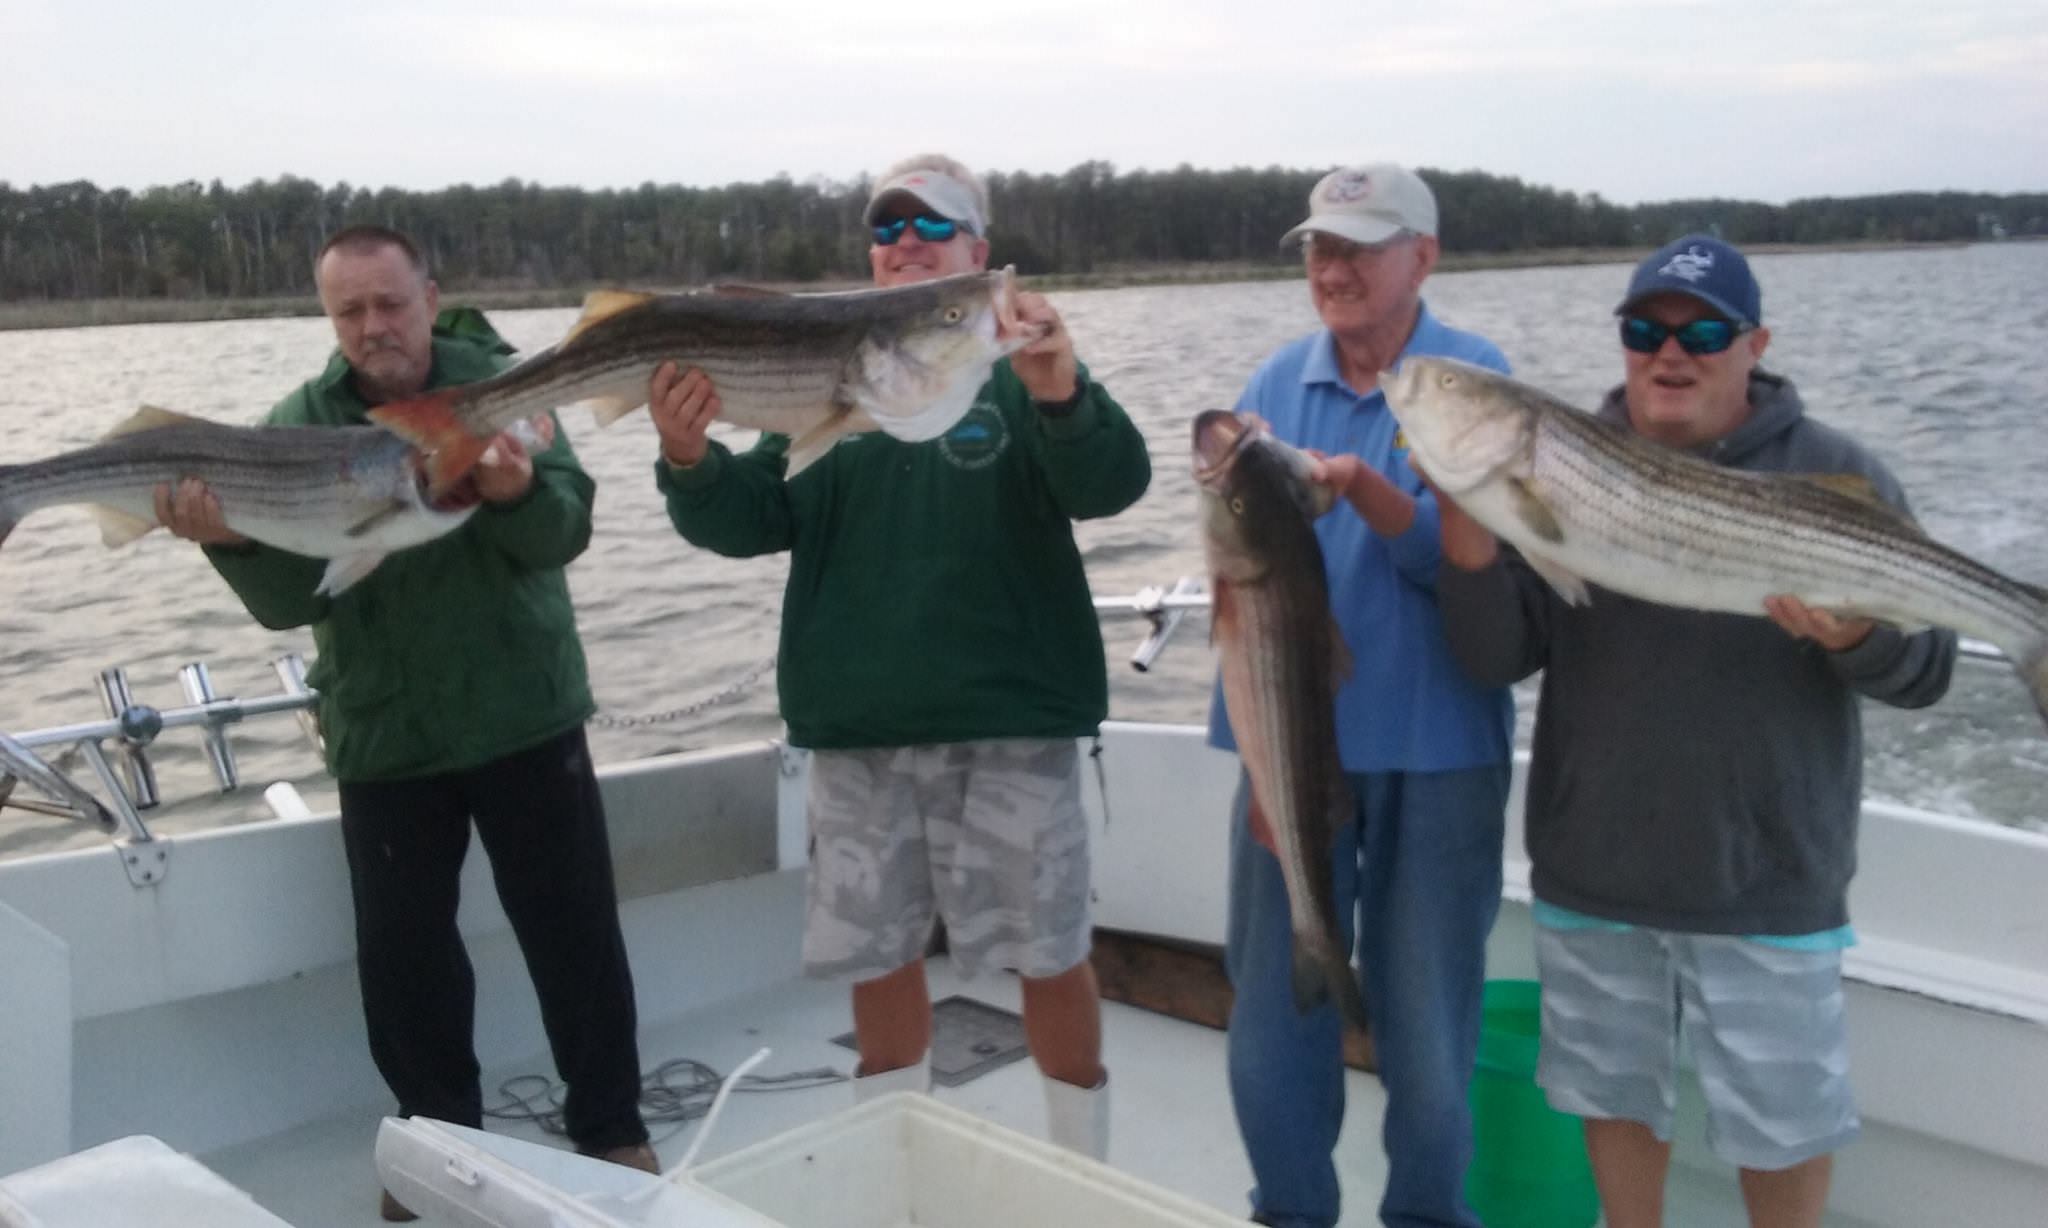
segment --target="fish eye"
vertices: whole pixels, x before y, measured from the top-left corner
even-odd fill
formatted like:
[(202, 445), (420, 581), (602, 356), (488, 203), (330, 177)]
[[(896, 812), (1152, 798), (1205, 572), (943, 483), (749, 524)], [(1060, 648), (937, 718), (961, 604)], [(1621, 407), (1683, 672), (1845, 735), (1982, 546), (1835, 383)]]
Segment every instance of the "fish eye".
[(946, 309), (944, 316), (944, 321), (949, 324), (958, 322), (962, 319), (964, 314), (963, 309), (957, 306), (953, 306)]
[(1229, 505), (1233, 513), (1240, 516), (1244, 514), (1245, 510), (1245, 504), (1242, 497), (1234, 497), (1230, 499)]

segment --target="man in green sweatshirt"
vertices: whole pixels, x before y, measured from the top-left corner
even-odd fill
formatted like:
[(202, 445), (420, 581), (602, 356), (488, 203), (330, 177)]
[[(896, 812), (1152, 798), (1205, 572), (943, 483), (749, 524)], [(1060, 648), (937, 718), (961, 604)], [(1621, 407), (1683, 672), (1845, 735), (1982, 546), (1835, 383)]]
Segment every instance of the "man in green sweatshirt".
[[(1142, 495), (1151, 476), (1145, 441), (1121, 408), (1079, 365), (1060, 318), (1040, 295), (1020, 294), (1019, 315), (1051, 326), (1050, 334), (998, 364), (965, 418), (941, 438), (913, 445), (877, 432), (848, 437), (795, 479), (785, 481), (787, 438), (769, 435), (740, 455), (705, 437), (720, 404), (706, 376), (665, 364), (652, 381), (649, 400), (663, 449), (655, 471), (677, 531), (694, 544), (733, 557), (792, 551), (780, 642), (779, 694), (792, 743), (813, 750), (809, 804), (813, 843), (803, 958), (810, 975), (851, 981), (860, 1096), (928, 1085), (931, 1011), (923, 958), (935, 915), (944, 917), (955, 967), (1014, 969), (1022, 979), (1026, 1039), (1045, 1078), (1051, 1138), (1100, 1159), (1107, 1150), (1107, 1078), (1100, 1061), (1100, 1005), (1089, 957), (1089, 867), (1076, 738), (1095, 734), (1108, 706), (1103, 647), (1071, 521), (1119, 513)], [(883, 288), (985, 268), (988, 200), (980, 179), (953, 159), (925, 154), (882, 174), (866, 210), (873, 281)]]
[[(217, 500), (196, 480), (158, 491), (158, 516), (172, 532), (197, 541), (258, 622), (275, 630), (311, 624), (318, 657), (311, 673), (328, 767), (339, 783), (342, 830), (356, 915), (359, 973), (371, 1054), (404, 1114), (481, 1126), (479, 1068), (473, 1047), (474, 977), (456, 922), (459, 880), (472, 820), (490, 858), (496, 887), (531, 973), (556, 1065), (567, 1085), (565, 1129), (580, 1151), (653, 1172), (659, 1167), (640, 1114), (636, 1011), (599, 792), (582, 727), (593, 707), (564, 570), (589, 542), (594, 487), (563, 437), (548, 429), (549, 443), (530, 454), (512, 434), (500, 436), (473, 473), (479, 510), (455, 532), (392, 556), (338, 597), (315, 595), (326, 563), (246, 540), (225, 527)], [(370, 407), (490, 376), (508, 364), (509, 347), (472, 312), (461, 329), (436, 325), (437, 291), (416, 248), (404, 235), (379, 227), (352, 227), (331, 236), (316, 259), (316, 284), (340, 345), (324, 371), (287, 396), (267, 417), (271, 425), (362, 425)], [(380, 1210), (387, 1221), (416, 1218), (386, 1192)]]

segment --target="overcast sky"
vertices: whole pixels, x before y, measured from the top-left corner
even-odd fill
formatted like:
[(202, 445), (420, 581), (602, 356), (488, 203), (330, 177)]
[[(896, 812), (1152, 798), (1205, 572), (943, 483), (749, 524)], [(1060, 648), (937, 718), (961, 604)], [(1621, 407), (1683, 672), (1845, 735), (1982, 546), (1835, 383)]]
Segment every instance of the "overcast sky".
[(320, 7), (289, 0), (0, 0), (0, 178), (19, 186), (83, 178), (125, 188), (218, 178), (232, 186), (289, 173), (322, 182), (426, 189), (509, 178), (595, 188), (654, 182), (709, 185), (778, 175), (847, 181), (911, 152), (940, 148), (983, 170), (1059, 171), (1098, 158), (1122, 170), (1280, 165), (1311, 170), (1369, 159), (1495, 173), (1626, 203), (1707, 195), (1767, 200), (1905, 190), (2048, 191), (2048, 4), (2040, 0), (1355, 0), (1004, 0), (968, 4), (785, 0), (487, 0), (369, 0)]

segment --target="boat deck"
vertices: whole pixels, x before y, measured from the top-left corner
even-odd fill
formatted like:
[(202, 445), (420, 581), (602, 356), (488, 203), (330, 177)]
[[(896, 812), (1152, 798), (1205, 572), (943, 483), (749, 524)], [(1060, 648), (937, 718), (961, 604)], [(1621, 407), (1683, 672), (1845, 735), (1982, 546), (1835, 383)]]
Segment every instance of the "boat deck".
[[(1105, 1006), (1105, 1055), (1114, 1077), (1111, 1160), (1117, 1168), (1231, 1213), (1245, 1213), (1250, 1174), (1230, 1110), (1221, 1032), (1111, 1002)], [(376, 1223), (377, 1178), (372, 1158), (376, 1122), (388, 1105), (356, 1105), (295, 1131), (198, 1157), (282, 1219), (301, 1228), (368, 1228)], [(851, 1027), (845, 993), (838, 986), (793, 980), (643, 1028), (642, 1055), (646, 1069), (675, 1058), (695, 1059), (728, 1072), (764, 1045), (774, 1053), (755, 1073), (768, 1074), (822, 1066), (849, 1070), (851, 1054), (831, 1040)], [(835, 1084), (796, 1090), (733, 1095), (697, 1158), (710, 1159), (849, 1105), (849, 1088)], [(1346, 1205), (1343, 1225), (1371, 1225), (1384, 1165), (1376, 1137), (1382, 1094), (1370, 1074), (1346, 1073), (1350, 1106), (1338, 1153)], [(935, 1088), (938, 1099), (1036, 1137), (1044, 1134), (1040, 1079), (1027, 1057), (953, 1088)], [(1669, 1222), (1689, 1228), (1736, 1228), (1746, 1223), (1733, 1182), (1674, 1166)], [(1006, 1009), (1018, 1009), (1018, 988), (1008, 976), (960, 982), (940, 960), (932, 968), (934, 997), (961, 993)], [(664, 1166), (678, 1164), (702, 1123), (653, 1127)], [(545, 1054), (486, 1073), (487, 1090), (514, 1076), (549, 1070)], [(546, 1136), (529, 1123), (492, 1121), (491, 1130), (538, 1141)], [(1850, 1228), (1859, 1221), (1831, 1217), (1829, 1224)]]

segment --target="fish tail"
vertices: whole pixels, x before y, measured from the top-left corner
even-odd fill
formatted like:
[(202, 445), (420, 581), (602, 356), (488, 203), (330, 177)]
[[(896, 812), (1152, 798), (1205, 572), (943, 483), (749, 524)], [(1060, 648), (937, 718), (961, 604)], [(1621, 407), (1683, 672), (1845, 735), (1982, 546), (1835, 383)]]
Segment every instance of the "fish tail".
[(368, 414), (371, 420), (416, 446), (427, 455), (427, 474), (432, 495), (445, 494), (471, 470), (488, 448), (492, 439), (477, 437), (466, 428), (454, 412), (459, 389), (451, 388), (375, 407)]
[[(2044, 722), (2048, 724), (2048, 639), (2044, 639), (2021, 665), (2022, 676), (2030, 691), (2035, 705)], [(0, 540), (4, 540), (5, 522), (0, 520)]]
[[(0, 544), (4, 544), (6, 539), (17, 525), (23, 514), (16, 509), (9, 500), (0, 500)], [(21, 467), (17, 465), (0, 465), (0, 485), (4, 485)]]
[(2048, 589), (2022, 584), (2021, 588), (2034, 599), (2035, 609), (2031, 620), (2033, 633), (2030, 641), (2022, 645), (2000, 644), (2001, 649), (2013, 663), (2029, 691), (2034, 704), (2044, 723), (2048, 723)]
[(1335, 942), (1324, 939), (1306, 939), (1298, 933), (1295, 937), (1292, 971), (1292, 987), (1297, 1011), (1305, 1013), (1334, 998), (1346, 1021), (1362, 1028), (1366, 1026), (1366, 1015), (1357, 977), (1348, 960)]

